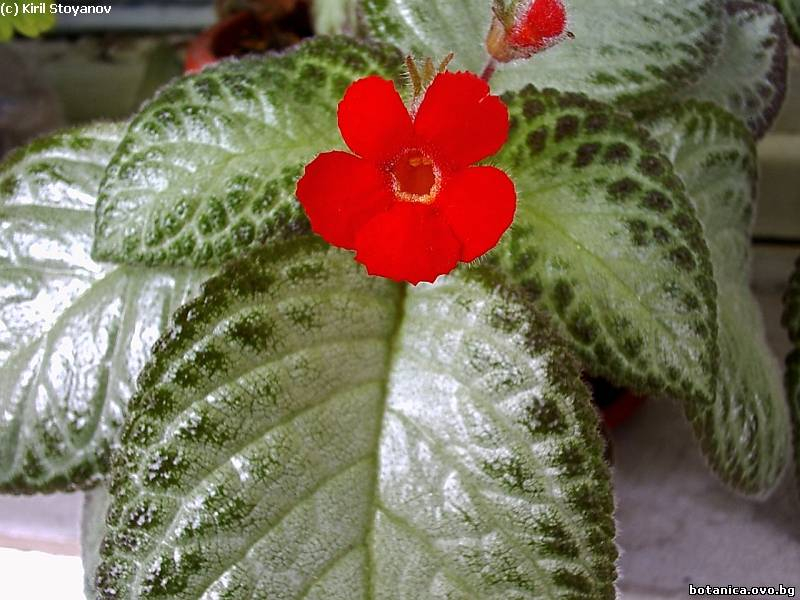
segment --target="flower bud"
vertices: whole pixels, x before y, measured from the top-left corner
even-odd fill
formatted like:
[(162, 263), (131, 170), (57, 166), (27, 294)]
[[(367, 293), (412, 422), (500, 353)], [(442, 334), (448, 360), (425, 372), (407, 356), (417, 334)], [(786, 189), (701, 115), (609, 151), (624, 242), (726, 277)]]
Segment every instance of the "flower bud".
[(570, 34), (566, 31), (567, 23), (567, 14), (562, 0), (515, 0), (508, 5), (502, 0), (495, 0), (494, 17), (487, 39), (487, 49), (492, 57), (499, 62), (508, 62), (515, 59), (528, 58), (554, 45)]

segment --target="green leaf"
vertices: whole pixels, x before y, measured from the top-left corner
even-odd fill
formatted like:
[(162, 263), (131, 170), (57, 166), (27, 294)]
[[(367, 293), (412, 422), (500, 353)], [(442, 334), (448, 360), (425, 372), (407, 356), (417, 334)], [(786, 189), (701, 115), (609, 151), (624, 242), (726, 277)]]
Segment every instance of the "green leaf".
[(84, 572), (84, 590), (86, 598), (90, 600), (97, 598), (97, 594), (94, 583), (94, 574), (100, 562), (100, 548), (105, 532), (105, 519), (110, 499), (106, 486), (99, 486), (85, 494), (84, 502), (81, 517), (81, 556)]
[(783, 103), (787, 88), (788, 66), (787, 37), (784, 22), (779, 13), (769, 4), (730, 0), (724, 3), (726, 18), (726, 32), (721, 52), (702, 79), (678, 94), (678, 98), (691, 98), (715, 102), (742, 119), (757, 138), (763, 136), (773, 123)]
[(800, 258), (798, 258), (794, 272), (789, 282), (784, 298), (785, 308), (783, 316), (783, 324), (787, 328), (789, 336), (794, 348), (787, 358), (785, 380), (791, 411), (794, 440), (795, 466), (798, 484), (800, 484)]
[[(717, 51), (721, 40), (721, 11), (718, 0), (676, 0), (658, 3), (647, 0), (574, 0), (569, 3), (569, 28), (575, 37), (527, 60), (500, 65), (492, 80), (492, 87), (498, 91), (518, 90), (530, 83), (540, 86), (585, 93), (599, 99), (638, 103), (670, 93), (676, 87), (699, 78)], [(492, 17), (492, 0), (361, 0), (366, 24), (371, 35), (421, 56), (442, 57), (451, 51), (455, 52), (454, 67), (480, 73), (488, 61), (485, 41)]]
[(97, 583), (100, 598), (195, 598), (433, 599), (614, 598), (615, 553), (610, 484), (594, 413), (574, 362), (530, 306), (475, 274), (413, 289), (365, 275), (350, 255), (313, 239), (299, 239), (289, 246), (258, 250), (207, 284), (201, 297), (180, 310), (143, 375), (114, 462), (109, 513)]
[(496, 164), (509, 171), (517, 186), (518, 204), (514, 224), (492, 256), (515, 281), (521, 283), (548, 313), (593, 374), (652, 396), (667, 393), (690, 403), (710, 404), (714, 398), (717, 372), (716, 316), (716, 290), (707, 247), (699, 221), (680, 181), (655, 141), (630, 118), (584, 96), (529, 87), (518, 94), (506, 94), (512, 125), (508, 143), (495, 158)]
[[(54, 0), (6, 0), (3, 4), (4, 13), (0, 17), (0, 41), (7, 41), (13, 37), (15, 31), (28, 37), (37, 37), (42, 33), (53, 27), (56, 21), (55, 15), (50, 12), (50, 7), (54, 4)], [(44, 13), (27, 14), (23, 12), (25, 6), (29, 6), (34, 5), (38, 9), (43, 5), (45, 9)]]
[(674, 164), (696, 206), (708, 240), (718, 288), (719, 321), (720, 373), (715, 402), (709, 406), (687, 405), (686, 409), (709, 462), (722, 479), (741, 493), (764, 495), (776, 485), (788, 461), (789, 443), (789, 418), (778, 365), (767, 344), (761, 312), (750, 290), (750, 250), (757, 172), (757, 158), (752, 136), (739, 120), (712, 104), (690, 102), (661, 112), (647, 121), (647, 125)]
[(347, 38), (316, 38), (285, 54), (223, 63), (169, 85), (135, 117), (110, 165), (99, 198), (94, 256), (99, 259), (131, 263), (186, 265), (218, 264), (249, 247), (308, 226), (304, 214), (294, 197), (295, 184), (305, 164), (319, 152), (342, 146), (336, 119), (336, 107), (350, 82), (371, 73), (397, 78), (403, 58), (391, 47), (366, 45)]
[(104, 124), (71, 131), (40, 140), (11, 156), (0, 168), (0, 492), (36, 492), (87, 486), (98, 478), (138, 372), (171, 312), (185, 300), (200, 276), (186, 272), (161, 272), (99, 264), (90, 259), (95, 202), (98, 186), (106, 165), (123, 132), (120, 125)]
[(789, 32), (795, 43), (800, 45), (800, 0), (771, 0), (773, 4), (780, 10), (785, 20)]

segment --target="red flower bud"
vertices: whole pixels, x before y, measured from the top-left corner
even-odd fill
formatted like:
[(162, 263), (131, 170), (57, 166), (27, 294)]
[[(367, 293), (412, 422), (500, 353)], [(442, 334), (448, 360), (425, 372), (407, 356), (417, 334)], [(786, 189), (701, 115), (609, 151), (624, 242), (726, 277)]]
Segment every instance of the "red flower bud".
[(487, 50), (497, 61), (506, 62), (521, 58), (528, 58), (556, 44), (567, 34), (567, 13), (562, 0), (524, 0), (511, 12), (496, 8), (494, 20), (487, 41)]

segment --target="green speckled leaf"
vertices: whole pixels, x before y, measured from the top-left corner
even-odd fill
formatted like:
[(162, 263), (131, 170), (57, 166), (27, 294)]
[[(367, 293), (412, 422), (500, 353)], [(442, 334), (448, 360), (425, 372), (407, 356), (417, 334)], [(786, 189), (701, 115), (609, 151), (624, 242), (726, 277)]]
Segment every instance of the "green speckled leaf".
[[(50, 6), (54, 4), (54, 0), (4, 0), (3, 5), (4, 12), (0, 17), (0, 42), (9, 40), (17, 32), (28, 37), (36, 37), (51, 28), (56, 22), (56, 16), (50, 13)], [(23, 12), (23, 5), (34, 5), (37, 9), (43, 5), (45, 9), (45, 13), (28, 14)]]
[[(721, 39), (722, 15), (718, 0), (678, 0), (654, 2), (650, 0), (572, 0), (568, 5), (570, 16), (569, 28), (576, 37), (528, 60), (501, 65), (492, 80), (493, 89), (500, 91), (517, 90), (529, 84), (585, 93), (599, 99), (639, 102), (647, 98), (654, 98), (700, 76), (716, 52)], [(395, 44), (403, 50), (438, 57), (455, 51), (454, 67), (480, 73), (489, 59), (484, 44), (492, 16), (492, 0), (362, 0), (362, 8), (369, 31), (375, 37)]]
[(764, 495), (775, 486), (788, 460), (789, 446), (789, 418), (778, 365), (767, 344), (761, 312), (750, 290), (750, 247), (757, 168), (757, 159), (752, 136), (738, 119), (713, 105), (691, 102), (660, 113), (646, 124), (659, 141), (685, 183), (706, 232), (718, 287), (719, 321), (720, 373), (715, 402), (710, 405), (686, 405), (687, 412), (710, 464), (724, 481), (742, 493)]
[(726, 18), (726, 32), (722, 49), (713, 65), (709, 68), (703, 78), (679, 94), (679, 98), (691, 98), (716, 102), (743, 120), (755, 136), (762, 137), (772, 124), (782, 105), (786, 94), (788, 71), (787, 38), (785, 25), (778, 12), (768, 4), (735, 0), (724, 2)]
[(790, 280), (784, 297), (785, 307), (783, 318), (783, 324), (787, 329), (794, 348), (787, 358), (785, 380), (792, 417), (794, 440), (794, 452), (795, 466), (798, 484), (800, 484), (800, 258), (798, 258), (795, 270)]
[(800, 44), (800, 0), (771, 0), (773, 4), (781, 11), (786, 22), (790, 35), (796, 44)]
[(201, 298), (181, 309), (142, 376), (112, 469), (111, 502), (96, 583), (101, 599), (229, 599), (443, 599), (614, 598), (615, 554), (610, 485), (594, 414), (574, 362), (530, 306), (477, 275), (446, 278), (437, 285), (409, 289), (380, 278), (366, 277), (350, 255), (312, 239), (300, 239), (288, 246), (258, 250), (207, 284)]
[(630, 118), (584, 96), (531, 88), (506, 96), (513, 124), (508, 142), (494, 161), (510, 172), (517, 186), (518, 206), (514, 224), (492, 257), (513, 279), (525, 286), (551, 316), (592, 373), (620, 385), (653, 395), (668, 393), (689, 403), (710, 404), (715, 392), (717, 365), (716, 320), (716, 290), (707, 247), (699, 221), (680, 181), (655, 141)]
[(347, 86), (354, 80), (373, 72), (392, 78), (399, 74), (403, 57), (388, 46), (365, 45), (348, 38), (317, 38), (286, 54), (227, 62), (182, 79), (166, 88), (135, 117), (110, 165), (99, 196), (94, 257), (128, 263), (187, 265), (217, 264), (252, 246), (308, 226), (304, 213), (294, 198), (295, 183), (306, 163), (318, 153), (342, 145), (336, 119), (336, 108)]
[(86, 486), (97, 479), (136, 376), (171, 312), (184, 301), (199, 276), (181, 272), (168, 273), (98, 264), (90, 258), (96, 194), (105, 167), (120, 138), (123, 127), (106, 123), (45, 138), (12, 155), (0, 168), (0, 492), (35, 492)]

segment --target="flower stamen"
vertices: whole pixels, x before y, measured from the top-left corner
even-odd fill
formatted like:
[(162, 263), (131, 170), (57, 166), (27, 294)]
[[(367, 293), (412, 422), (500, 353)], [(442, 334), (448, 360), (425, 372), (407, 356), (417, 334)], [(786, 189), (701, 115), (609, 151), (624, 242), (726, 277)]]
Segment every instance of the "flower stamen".
[(390, 169), (393, 188), (396, 197), (402, 201), (423, 203), (427, 204), (433, 202), (441, 188), (441, 171), (434, 161), (419, 150), (409, 150), (399, 156)]

